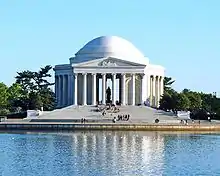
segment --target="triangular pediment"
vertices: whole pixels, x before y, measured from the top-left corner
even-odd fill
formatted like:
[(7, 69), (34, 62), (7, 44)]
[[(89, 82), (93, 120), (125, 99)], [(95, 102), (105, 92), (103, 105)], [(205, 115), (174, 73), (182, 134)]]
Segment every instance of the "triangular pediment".
[(106, 58), (98, 59), (94, 60), (85, 62), (74, 65), (76, 67), (131, 67), (140, 66), (145, 67), (146, 65), (141, 64), (128, 61), (121, 59), (110, 57)]

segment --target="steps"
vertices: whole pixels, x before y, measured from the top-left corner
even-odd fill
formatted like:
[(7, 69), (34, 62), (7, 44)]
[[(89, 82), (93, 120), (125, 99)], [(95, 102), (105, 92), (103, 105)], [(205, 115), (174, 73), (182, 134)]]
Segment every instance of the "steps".
[(176, 120), (176, 116), (175, 116), (171, 113), (169, 113), (159, 110), (144, 106), (119, 106), (120, 112), (114, 113), (108, 113), (104, 116), (102, 116), (102, 112), (97, 112), (97, 107), (91, 106), (70, 106), (65, 108), (55, 110), (50, 112), (45, 112), (41, 115), (40, 115), (38, 119), (78, 119), (85, 118), (91, 121), (91, 120), (100, 121), (110, 120), (119, 115), (124, 115), (129, 114), (130, 116), (130, 122), (154, 122), (156, 118), (157, 118), (162, 121), (171, 120)]

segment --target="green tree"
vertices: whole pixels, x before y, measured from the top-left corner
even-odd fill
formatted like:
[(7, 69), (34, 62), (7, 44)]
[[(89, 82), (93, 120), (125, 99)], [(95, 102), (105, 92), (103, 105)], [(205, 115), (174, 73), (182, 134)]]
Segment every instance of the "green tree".
[(42, 68), (37, 72), (33, 72), (28, 70), (27, 71), (17, 72), (18, 76), (16, 76), (16, 83), (18, 83), (22, 85), (23, 90), (24, 90), (28, 93), (30, 93), (32, 91), (39, 91), (43, 89), (47, 88), (53, 85), (54, 85), (54, 83), (50, 83), (47, 79), (51, 77), (53, 75), (49, 74), (49, 73), (52, 68), (52, 66), (48, 65)]
[(42, 105), (43, 107), (42, 99), (39, 93), (37, 92), (31, 92), (29, 96), (30, 100), (29, 101), (29, 109), (33, 109), (36, 110), (39, 109), (37, 110), (41, 109)]
[(49, 73), (52, 68), (52, 66), (48, 65), (39, 70), (38, 72), (34, 72), (29, 70), (20, 72), (17, 73), (16, 79), (16, 83), (20, 84), (21, 85), (23, 98), (21, 102), (23, 110), (32, 109), (40, 109), (42, 105), (45, 109), (50, 109), (50, 110), (54, 109), (55, 99), (54, 94), (50, 88), (54, 83), (50, 83), (47, 79), (51, 77), (51, 74)]
[(28, 70), (27, 71), (17, 72), (18, 76), (14, 77), (16, 78), (16, 83), (21, 85), (23, 93), (24, 94), (28, 95), (31, 91), (36, 90), (34, 89), (35, 87), (33, 80), (33, 72), (32, 72)]
[(215, 97), (217, 96), (212, 96), (211, 107), (211, 112), (213, 112), (217, 113), (219, 111), (220, 107), (220, 98)]
[(19, 111), (19, 108), (21, 108), (21, 101), (23, 97), (22, 92), (22, 88), (20, 84), (16, 83), (13, 84), (9, 87), (7, 91), (8, 93), (8, 107), (11, 112), (15, 112)]
[(179, 93), (177, 96), (176, 106), (176, 110), (184, 110), (184, 111), (189, 109), (190, 105), (190, 101), (187, 96), (183, 93)]
[(168, 111), (173, 110), (171, 111), (176, 112), (176, 107), (177, 97), (178, 93), (174, 90), (172, 88), (169, 92), (168, 94), (168, 92), (164, 92), (164, 93), (160, 100), (160, 109), (162, 109), (166, 111)]
[(189, 108), (190, 110), (194, 110), (198, 109), (202, 107), (202, 100), (200, 94), (201, 93), (190, 91), (189, 89), (185, 89), (181, 92), (187, 96), (190, 102), (190, 106)]
[(169, 111), (171, 110), (175, 113), (177, 113), (177, 111), (182, 110), (188, 110), (190, 105), (190, 102), (187, 96), (183, 93), (179, 93), (172, 89), (171, 90), (170, 88), (169, 93), (165, 92), (160, 101), (160, 109), (162, 109), (166, 111), (169, 110)]
[(8, 104), (8, 100), (7, 102), (8, 98), (8, 91), (7, 93), (8, 88), (5, 84), (1, 82), (0, 85), (0, 110), (5, 111), (3, 110), (7, 109)]
[(220, 119), (220, 98), (217, 97), (216, 94), (205, 93), (192, 91), (188, 89), (184, 89), (181, 93), (176, 92), (173, 88), (172, 90), (172, 84), (175, 82), (169, 77), (165, 77), (164, 80), (164, 95), (161, 97), (160, 102), (160, 109), (167, 111), (168, 110), (173, 110), (171, 111), (176, 112), (179, 110), (190, 110), (195, 117), (199, 117), (199, 119), (202, 115), (200, 114), (203, 114), (205, 120), (208, 117), (205, 117), (208, 111), (214, 118), (214, 116), (219, 119)]
[(44, 109), (44, 110), (49, 111), (53, 110), (55, 107), (55, 94), (50, 88), (46, 88), (41, 90), (41, 95), (42, 105)]
[(53, 85), (54, 85), (54, 83), (50, 83), (48, 80), (48, 78), (49, 78), (53, 75), (49, 74), (49, 73), (52, 68), (52, 66), (48, 65), (42, 68), (39, 69), (41, 70), (37, 72), (33, 72), (33, 78), (35, 82), (35, 89), (40, 91), (43, 90), (47, 89), (48, 88)]
[(171, 95), (165, 92), (162, 96), (160, 100), (160, 109), (164, 110), (165, 111), (169, 111), (173, 109), (173, 100)]
[(7, 91), (8, 93), (8, 99), (10, 100), (14, 99), (18, 99), (22, 98), (22, 89), (21, 85), (17, 83), (13, 83), (8, 89)]
[(202, 101), (202, 109), (207, 110), (205, 111), (211, 112), (212, 110), (212, 100), (213, 102), (212, 98), (213, 98), (212, 94), (210, 94), (200, 93), (200, 94)]
[(174, 79), (173, 81), (171, 77), (164, 77), (164, 94), (165, 92), (168, 93), (172, 93), (173, 92), (172, 85), (175, 81)]

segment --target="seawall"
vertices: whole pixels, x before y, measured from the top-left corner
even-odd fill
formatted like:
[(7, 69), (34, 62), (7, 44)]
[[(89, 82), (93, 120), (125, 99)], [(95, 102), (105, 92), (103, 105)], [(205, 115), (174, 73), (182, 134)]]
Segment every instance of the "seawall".
[(75, 123), (35, 123), (28, 122), (24, 123), (0, 123), (0, 131), (16, 130), (35, 131), (33, 130), (48, 131), (59, 131), (66, 130), (70, 131), (79, 130), (116, 130), (123, 131), (121, 130), (134, 131), (220, 131), (220, 125), (216, 124), (192, 124), (188, 125), (166, 124), (134, 124), (128, 123), (130, 124), (120, 123), (116, 124), (110, 123), (85, 123), (87, 124)]

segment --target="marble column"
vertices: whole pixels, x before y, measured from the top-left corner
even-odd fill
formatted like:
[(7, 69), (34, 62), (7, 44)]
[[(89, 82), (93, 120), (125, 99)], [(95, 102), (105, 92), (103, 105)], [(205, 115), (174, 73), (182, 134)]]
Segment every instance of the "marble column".
[(102, 104), (106, 104), (106, 74), (102, 74)]
[(160, 95), (162, 96), (164, 92), (164, 79), (161, 75), (160, 80)]
[(57, 107), (59, 107), (60, 101), (60, 96), (59, 98), (60, 94), (59, 96), (60, 92), (60, 77), (58, 74), (57, 79), (58, 77), (57, 82)]
[(96, 82), (96, 99), (99, 105), (99, 89), (100, 91), (99, 86), (99, 75), (97, 73)]
[(58, 94), (58, 76), (55, 76), (55, 96), (57, 100)]
[(157, 80), (156, 85), (157, 83), (156, 87), (157, 91), (156, 89), (157, 96), (156, 94), (157, 101), (156, 99), (156, 106), (159, 107), (160, 95), (160, 78), (158, 75), (156, 79)]
[(87, 105), (87, 75), (85, 72), (83, 75), (83, 105)]
[(125, 80), (126, 82), (126, 74), (122, 73), (124, 74), (121, 74), (121, 104), (124, 105), (125, 105), (125, 91), (126, 87), (125, 89), (126, 84)]
[(72, 92), (72, 75), (68, 75), (68, 105), (71, 105), (72, 103), (71, 99), (72, 101), (72, 94), (71, 96)]
[(147, 97), (148, 101), (147, 102), (149, 106), (149, 102), (151, 105), (151, 76), (149, 75), (147, 75)]
[(140, 94), (140, 104), (143, 104), (145, 100), (144, 99), (144, 94), (143, 94), (145, 87), (143, 80), (144, 80), (145, 76), (146, 75), (142, 74), (140, 76), (141, 81)]
[(93, 86), (92, 87), (92, 105), (96, 105), (96, 97), (97, 99), (96, 92), (97, 91), (96, 84), (96, 78), (97, 80), (96, 75), (94, 72), (92, 75)]
[(61, 107), (62, 105), (62, 75), (59, 75), (58, 78), (59, 78), (59, 82), (58, 93), (58, 106)]
[(132, 105), (135, 105), (135, 74), (132, 74), (132, 80), (131, 78), (132, 82), (132, 90), (131, 88), (132, 94)]
[[(121, 93), (122, 95), (121, 91), (122, 87), (121, 81), (122, 83), (121, 79), (121, 75), (118, 75), (119, 77), (118, 78), (119, 82), (118, 80), (119, 87), (119, 91), (118, 89), (119, 98), (118, 96), (119, 99), (118, 99), (120, 103), (122, 102)], [(117, 80), (117, 74), (116, 76), (116, 80)]]
[(148, 84), (149, 88), (148, 86), (149, 90), (148, 95), (149, 102), (149, 106), (153, 105), (152, 104), (152, 79), (150, 74), (148, 78), (149, 80), (148, 79), (149, 83), (148, 81), (149, 85)]
[[(58, 83), (59, 78), (56, 74), (55, 79), (55, 90), (56, 102), (58, 103), (58, 91), (59, 81)], [(58, 106), (58, 104), (56, 105)]]
[(63, 86), (62, 84), (63, 87), (62, 96), (63, 94), (62, 99), (62, 106), (65, 106), (66, 102), (66, 82), (65, 75), (63, 75), (62, 78), (63, 82)]
[(76, 72), (74, 75), (74, 105), (78, 105), (78, 75)]
[(116, 102), (116, 74), (112, 74), (112, 104), (115, 104)]
[(155, 84), (156, 80), (155, 82), (155, 76), (152, 76), (152, 103), (151, 103), (154, 108), (156, 103), (155, 102), (156, 99), (155, 98), (155, 86), (156, 88)]

